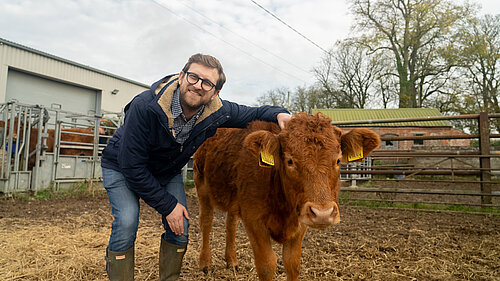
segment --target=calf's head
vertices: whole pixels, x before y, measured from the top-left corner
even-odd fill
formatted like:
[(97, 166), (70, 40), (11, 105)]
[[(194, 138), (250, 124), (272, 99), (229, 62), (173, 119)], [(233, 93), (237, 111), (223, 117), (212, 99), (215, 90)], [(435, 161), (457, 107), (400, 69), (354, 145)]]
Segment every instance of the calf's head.
[(380, 145), (380, 140), (377, 134), (367, 129), (354, 129), (344, 135), (339, 128), (331, 125), (331, 120), (322, 114), (311, 115), (300, 113), (293, 116), (287, 124), (286, 128), (277, 134), (264, 130), (253, 132), (245, 138), (244, 146), (260, 157), (271, 158), (275, 162), (266, 168), (274, 169), (278, 176), (280, 184), (286, 199), (283, 203), (289, 205), (296, 213), (301, 223), (313, 227), (326, 227), (340, 222), (340, 215), (338, 203), (338, 194), (340, 187), (339, 173), (340, 169), (340, 162), (359, 161)]

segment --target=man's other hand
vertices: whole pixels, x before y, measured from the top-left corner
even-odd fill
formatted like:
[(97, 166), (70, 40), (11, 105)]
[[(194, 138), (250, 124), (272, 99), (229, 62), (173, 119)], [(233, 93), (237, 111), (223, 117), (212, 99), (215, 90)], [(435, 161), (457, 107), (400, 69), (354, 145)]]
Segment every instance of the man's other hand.
[(292, 115), (287, 113), (279, 113), (276, 118), (277, 118), (277, 121), (281, 129), (284, 129), (286, 125), (287, 122), (291, 119)]

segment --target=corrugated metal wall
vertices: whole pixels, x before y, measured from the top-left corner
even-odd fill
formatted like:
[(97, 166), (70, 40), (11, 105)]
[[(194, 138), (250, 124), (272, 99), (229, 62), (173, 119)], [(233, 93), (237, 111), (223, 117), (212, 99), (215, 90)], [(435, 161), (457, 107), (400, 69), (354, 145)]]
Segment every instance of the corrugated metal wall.
[[(100, 100), (96, 104), (101, 103), (101, 108), (106, 111), (119, 112), (134, 96), (148, 88), (147, 85), (108, 73), (61, 58), (32, 49), (15, 43), (0, 39), (0, 102), (7, 102), (7, 85), (9, 69), (13, 69), (33, 75), (94, 91), (101, 95)], [(119, 90), (117, 94), (111, 94), (115, 89)], [(57, 99), (54, 103), (58, 103)]]
[(93, 115), (99, 112), (100, 92), (95, 90), (80, 87), (47, 79), (34, 75), (12, 69), (9, 69), (7, 80), (7, 88), (5, 100), (8, 101), (14, 100), (22, 103), (36, 105), (41, 105), (47, 108), (55, 108), (87, 115)]

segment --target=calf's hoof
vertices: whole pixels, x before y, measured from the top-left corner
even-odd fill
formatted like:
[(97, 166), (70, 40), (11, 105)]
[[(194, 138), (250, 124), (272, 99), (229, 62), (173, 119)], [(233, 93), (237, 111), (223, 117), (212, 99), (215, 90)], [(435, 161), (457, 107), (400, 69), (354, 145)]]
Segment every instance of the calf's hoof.
[(209, 272), (209, 268), (210, 267), (206, 266), (202, 268), (202, 271), (205, 273), (203, 274), (208, 274)]
[(226, 268), (236, 270), (238, 270), (238, 261), (235, 254), (233, 255), (226, 255), (225, 259), (226, 263)]
[(212, 264), (211, 261), (211, 257), (208, 253), (208, 255), (200, 255), (199, 261), (198, 266), (199, 264), (199, 269), (205, 273), (206, 274), (209, 272)]

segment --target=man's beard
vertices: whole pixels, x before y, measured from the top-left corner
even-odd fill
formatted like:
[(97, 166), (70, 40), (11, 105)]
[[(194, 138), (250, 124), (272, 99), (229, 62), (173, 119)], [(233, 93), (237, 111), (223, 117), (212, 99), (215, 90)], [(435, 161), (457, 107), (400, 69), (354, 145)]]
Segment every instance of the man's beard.
[[(187, 97), (189, 89), (185, 89), (187, 90), (183, 93), (180, 93), (180, 101), (182, 106), (191, 111), (196, 111), (200, 109), (203, 105), (202, 101), (200, 101), (194, 104), (190, 103), (189, 102)], [(199, 92), (195, 91), (191, 91), (192, 93), (199, 94)], [(200, 98), (202, 97), (201, 95)]]

